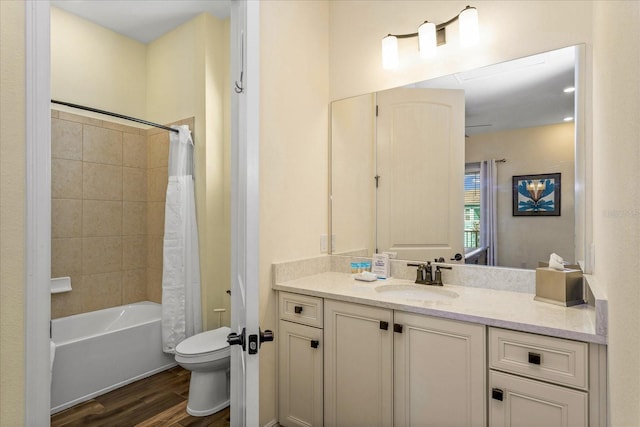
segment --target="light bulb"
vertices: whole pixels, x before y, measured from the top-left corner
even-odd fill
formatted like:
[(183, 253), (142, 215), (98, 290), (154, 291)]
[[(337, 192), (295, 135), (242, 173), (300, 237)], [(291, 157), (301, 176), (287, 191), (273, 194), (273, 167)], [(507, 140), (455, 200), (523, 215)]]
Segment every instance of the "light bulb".
[(476, 8), (467, 6), (459, 15), (460, 46), (465, 47), (469, 47), (477, 44), (479, 38), (478, 21), (478, 13)]
[(384, 69), (394, 69), (398, 67), (398, 42), (397, 37), (390, 35), (382, 39), (382, 65)]
[(421, 57), (426, 58), (433, 58), (436, 54), (437, 43), (436, 36), (436, 24), (428, 22), (424, 22), (418, 29), (419, 49)]

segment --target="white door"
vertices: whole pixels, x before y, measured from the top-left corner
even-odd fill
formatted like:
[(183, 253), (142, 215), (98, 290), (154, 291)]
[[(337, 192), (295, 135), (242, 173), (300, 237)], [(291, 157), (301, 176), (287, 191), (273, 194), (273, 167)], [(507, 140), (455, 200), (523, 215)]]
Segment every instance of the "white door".
[(377, 252), (390, 251), (397, 252), (400, 259), (429, 260), (440, 257), (451, 258), (457, 253), (463, 254), (464, 203), (463, 194), (464, 159), (464, 92), (460, 90), (426, 89), (414, 89), (400, 88), (377, 93), (378, 114), (377, 119), (377, 173), (378, 179), (377, 204)]
[(236, 334), (235, 341), (242, 340), (241, 345), (231, 345), (231, 426), (257, 426), (259, 422), (259, 358), (258, 349), (260, 333), (259, 328), (258, 256), (259, 192), (258, 170), (259, 166), (258, 136), (259, 128), (259, 89), (258, 62), (259, 2), (240, 0), (231, 2), (232, 78), (235, 82), (232, 98), (232, 236), (231, 330)]

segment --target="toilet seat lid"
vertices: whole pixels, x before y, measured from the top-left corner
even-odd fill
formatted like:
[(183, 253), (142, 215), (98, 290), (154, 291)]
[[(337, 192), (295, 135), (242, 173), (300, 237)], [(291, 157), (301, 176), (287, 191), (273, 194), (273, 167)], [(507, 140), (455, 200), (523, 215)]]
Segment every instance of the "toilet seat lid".
[(227, 339), (227, 335), (231, 332), (229, 327), (220, 327), (220, 328), (196, 334), (184, 340), (177, 345), (175, 349), (176, 352), (184, 355), (191, 355), (212, 352), (223, 349), (229, 346)]

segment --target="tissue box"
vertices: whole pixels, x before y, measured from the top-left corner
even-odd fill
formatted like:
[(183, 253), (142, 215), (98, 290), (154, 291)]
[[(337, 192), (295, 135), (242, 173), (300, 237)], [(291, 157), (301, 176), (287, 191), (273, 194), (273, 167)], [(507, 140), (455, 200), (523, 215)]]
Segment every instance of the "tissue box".
[(583, 275), (581, 270), (577, 269), (566, 269), (563, 271), (552, 269), (548, 267), (540, 267), (536, 269), (536, 293), (535, 300), (568, 307), (569, 306), (584, 304), (583, 289)]

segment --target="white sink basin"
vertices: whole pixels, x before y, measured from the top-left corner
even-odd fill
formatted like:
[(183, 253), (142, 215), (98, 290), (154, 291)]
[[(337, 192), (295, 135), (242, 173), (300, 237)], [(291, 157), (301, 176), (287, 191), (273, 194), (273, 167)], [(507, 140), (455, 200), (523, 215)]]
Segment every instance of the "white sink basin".
[(457, 293), (443, 288), (428, 285), (410, 284), (386, 284), (375, 287), (375, 291), (383, 295), (390, 297), (399, 298), (417, 301), (448, 301), (459, 296)]

